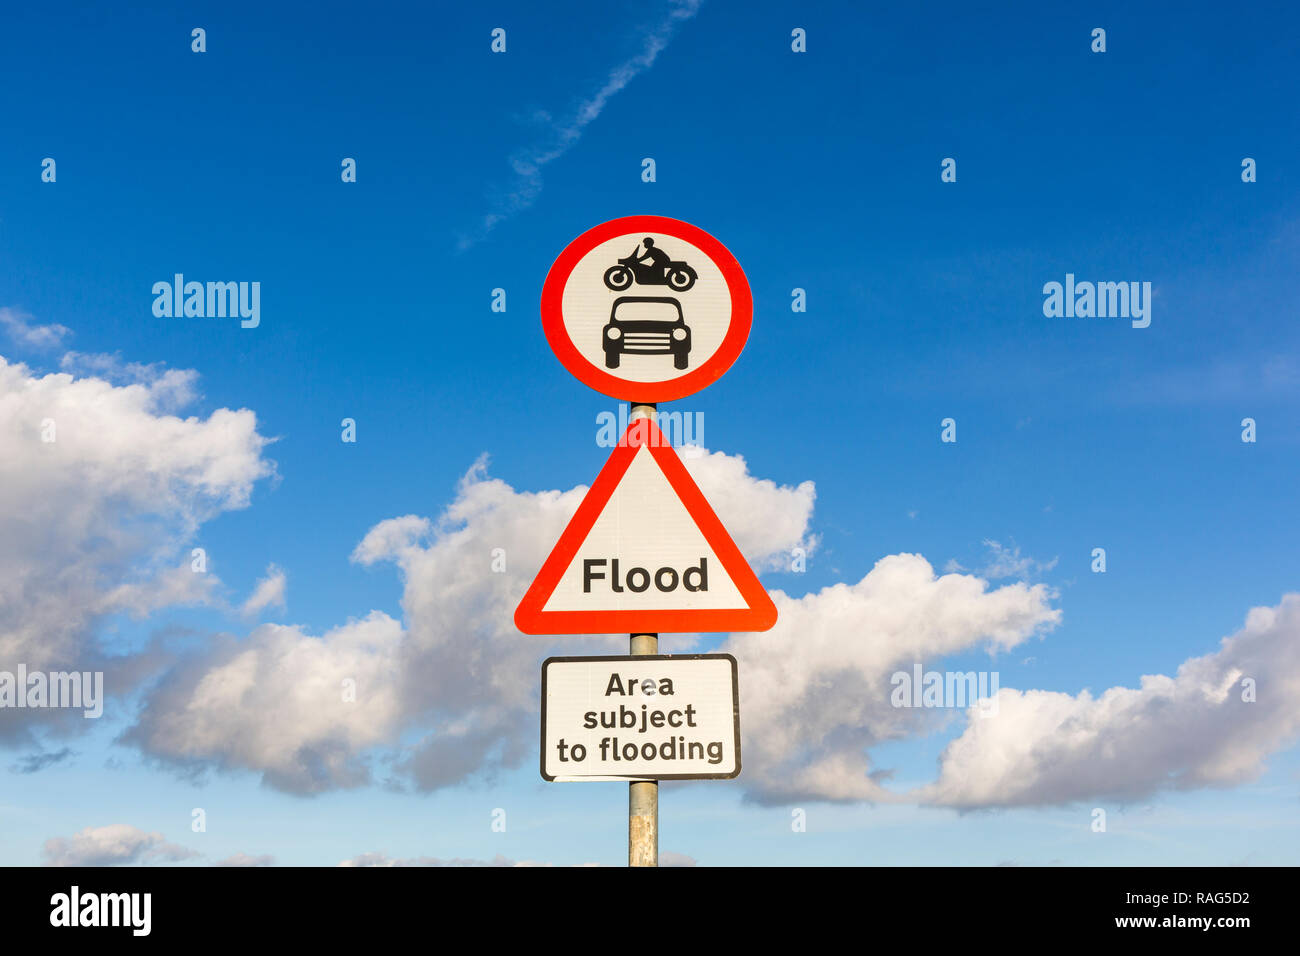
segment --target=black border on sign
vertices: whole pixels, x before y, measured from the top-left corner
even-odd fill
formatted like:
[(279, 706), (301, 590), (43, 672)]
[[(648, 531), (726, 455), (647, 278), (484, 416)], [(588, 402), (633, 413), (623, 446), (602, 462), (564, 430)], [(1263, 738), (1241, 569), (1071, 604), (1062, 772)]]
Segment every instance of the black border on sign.
[[(599, 778), (618, 778), (613, 780), (603, 779), (594, 779), (588, 782), (632, 782), (650, 780), (678, 780), (733, 779), (739, 776), (742, 767), (741, 752), (738, 668), (736, 658), (728, 653), (713, 654), (556, 656), (547, 658), (542, 662), (541, 677), (541, 734), (539, 750), (539, 768), (542, 778), (550, 782), (557, 782), (557, 777), (547, 775), (545, 771), (547, 667), (553, 663), (606, 662), (640, 662), (660, 660), (712, 660), (724, 659), (730, 661), (732, 681), (734, 741), (736, 764), (733, 772), (724, 774), (664, 774), (653, 777), (635, 776), (620, 777), (616, 774), (605, 773), (592, 775)], [(577, 779), (566, 779), (560, 782), (583, 782)]]

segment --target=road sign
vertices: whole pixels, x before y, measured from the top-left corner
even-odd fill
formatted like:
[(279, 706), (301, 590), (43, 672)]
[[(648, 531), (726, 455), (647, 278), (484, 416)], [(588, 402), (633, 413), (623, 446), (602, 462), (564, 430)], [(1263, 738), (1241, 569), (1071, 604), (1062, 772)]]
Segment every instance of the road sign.
[(650, 418), (634, 418), (515, 611), (516, 627), (528, 634), (759, 631), (770, 629), (778, 617), (775, 605), (672, 448)]
[(638, 780), (734, 778), (741, 772), (737, 661), (729, 654), (706, 655), (603, 657), (558, 657), (546, 659), (542, 668), (541, 776), (550, 781)]
[(730, 252), (711, 235), (688, 223), (660, 216), (629, 216), (600, 224), (573, 240), (558, 257), (545, 280), (541, 302), (542, 329), (560, 362), (583, 383), (611, 397), (640, 402), (670, 401), (689, 395), (716, 381), (733, 364), (745, 345), (752, 323), (752, 297), (742, 269)]

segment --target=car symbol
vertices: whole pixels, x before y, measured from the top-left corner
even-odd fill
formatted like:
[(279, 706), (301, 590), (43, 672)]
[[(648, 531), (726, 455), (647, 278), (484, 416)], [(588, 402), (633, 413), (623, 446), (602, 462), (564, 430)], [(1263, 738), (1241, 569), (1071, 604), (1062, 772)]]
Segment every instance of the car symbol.
[(623, 296), (614, 300), (609, 321), (602, 330), (602, 345), (605, 356), (605, 366), (610, 369), (619, 368), (622, 355), (672, 355), (675, 369), (682, 370), (687, 369), (691, 344), (691, 332), (685, 321), (679, 301), (671, 297), (647, 297)]

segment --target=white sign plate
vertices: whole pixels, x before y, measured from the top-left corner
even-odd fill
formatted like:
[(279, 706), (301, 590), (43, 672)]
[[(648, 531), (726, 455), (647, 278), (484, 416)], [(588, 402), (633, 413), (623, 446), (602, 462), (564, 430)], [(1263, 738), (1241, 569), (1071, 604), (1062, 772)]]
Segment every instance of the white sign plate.
[(541, 776), (550, 781), (721, 779), (737, 777), (741, 768), (737, 670), (735, 658), (726, 654), (607, 657), (552, 657), (542, 663)]

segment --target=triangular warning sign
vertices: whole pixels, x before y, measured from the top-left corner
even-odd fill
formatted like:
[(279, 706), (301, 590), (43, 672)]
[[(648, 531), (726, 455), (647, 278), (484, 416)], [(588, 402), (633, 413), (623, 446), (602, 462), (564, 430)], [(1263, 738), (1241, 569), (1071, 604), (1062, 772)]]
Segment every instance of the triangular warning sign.
[(637, 419), (630, 424), (516, 610), (515, 622), (520, 631), (531, 634), (760, 631), (770, 629), (778, 618), (774, 604), (675, 452), (651, 419)]

